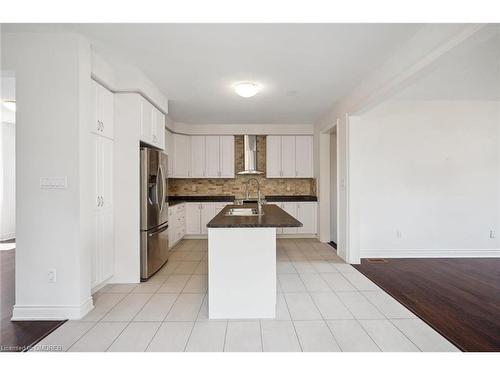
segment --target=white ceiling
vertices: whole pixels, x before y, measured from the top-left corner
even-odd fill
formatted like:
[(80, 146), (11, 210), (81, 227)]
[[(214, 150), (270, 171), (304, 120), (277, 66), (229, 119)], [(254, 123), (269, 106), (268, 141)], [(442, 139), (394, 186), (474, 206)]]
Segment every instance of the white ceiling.
[[(74, 24), (65, 26), (84, 34), (92, 40), (97, 51), (123, 59), (137, 66), (163, 91), (170, 101), (170, 115), (175, 121), (198, 124), (207, 123), (231, 124), (256, 123), (312, 123), (328, 110), (336, 100), (344, 95), (384, 61), (415, 32), (421, 27), (416, 24), (138, 24)], [(230, 88), (235, 81), (254, 80), (264, 85), (262, 92), (250, 99), (239, 98)]]

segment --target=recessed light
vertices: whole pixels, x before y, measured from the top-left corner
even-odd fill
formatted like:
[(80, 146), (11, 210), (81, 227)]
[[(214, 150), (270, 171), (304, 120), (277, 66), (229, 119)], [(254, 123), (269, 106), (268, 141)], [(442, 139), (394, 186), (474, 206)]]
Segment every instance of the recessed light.
[(260, 90), (260, 85), (255, 82), (251, 82), (247, 81), (248, 82), (240, 82), (235, 84), (234, 87), (234, 91), (240, 96), (246, 98), (252, 97), (257, 94)]
[(11, 101), (3, 100), (3, 106), (7, 109), (14, 112), (16, 111), (16, 103), (15, 101)]

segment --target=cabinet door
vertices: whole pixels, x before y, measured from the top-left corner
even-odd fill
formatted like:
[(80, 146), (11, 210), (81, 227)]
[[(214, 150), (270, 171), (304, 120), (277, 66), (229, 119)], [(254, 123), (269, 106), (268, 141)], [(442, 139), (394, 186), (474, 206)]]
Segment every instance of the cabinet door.
[[(297, 218), (297, 203), (295, 202), (284, 202), (282, 207), (285, 212), (286, 212), (295, 218)], [(283, 230), (283, 234), (293, 234), (297, 233), (297, 228), (288, 228), (284, 227)]]
[(174, 153), (173, 166), (173, 177), (181, 178), (185, 178), (189, 177), (189, 137), (185, 135), (173, 134)]
[(281, 136), (266, 136), (266, 176), (269, 178), (277, 178), (281, 176)]
[(313, 177), (313, 136), (296, 136), (295, 160), (296, 166), (296, 177), (309, 178)]
[(160, 111), (155, 108), (154, 109), (154, 114), (155, 116), (153, 132), (153, 141), (155, 145), (156, 146), (161, 149), (165, 149), (165, 116)]
[(153, 127), (154, 115), (153, 111), (154, 107), (147, 101), (141, 97), (141, 113), (140, 140), (149, 144), (153, 144)]
[(114, 100), (113, 93), (108, 90), (93, 80), (91, 81), (92, 89), (91, 93), (92, 107), (92, 111), (91, 132), (111, 138), (113, 138), (114, 126)]
[(200, 203), (186, 203), (186, 234), (201, 234), (201, 207)]
[(195, 178), (201, 178), (205, 177), (205, 156), (205, 136), (190, 136), (191, 143), (190, 150), (190, 157), (191, 165), (190, 172), (190, 177)]
[(99, 93), (98, 92), (99, 88), (99, 84), (93, 80), (91, 80), (91, 102), (92, 120), (90, 126), (90, 131), (95, 134), (101, 134), (101, 127), (100, 123), (102, 115), (102, 108), (101, 104), (98, 100)]
[(99, 91), (98, 100), (100, 103), (101, 121), (102, 135), (112, 139), (114, 134), (114, 96), (112, 92), (103, 87), (99, 85)]
[(99, 252), (101, 231), (100, 232), (101, 220), (101, 215), (99, 211), (95, 210), (92, 212), (91, 225), (90, 243), (91, 267), (91, 271), (90, 280), (91, 288), (95, 287), (99, 284), (100, 276)]
[(220, 172), (219, 177), (226, 178), (235, 178), (235, 171), (234, 140), (234, 136), (220, 136), (219, 139), (220, 149), (219, 156), (219, 170)]
[(297, 202), (298, 209), (297, 214), (297, 218), (304, 226), (297, 228), (297, 232), (299, 233), (316, 234), (316, 202)]
[(295, 177), (296, 173), (295, 158), (295, 136), (282, 136), (281, 143), (281, 176), (289, 178), (290, 177)]
[(100, 137), (101, 150), (100, 153), (100, 183), (101, 193), (100, 191), (101, 199), (101, 209), (105, 210), (107, 209), (111, 209), (113, 205), (113, 141), (106, 138)]
[(101, 233), (100, 238), (99, 253), (101, 268), (101, 272), (100, 283), (101, 283), (107, 280), (113, 275), (114, 265), (114, 233), (113, 212), (112, 208), (104, 211), (99, 215), (101, 216), (100, 225), (100, 229)]
[(208, 233), (207, 226), (208, 222), (212, 220), (215, 215), (215, 207), (214, 203), (202, 203), (201, 206), (201, 234), (206, 234)]
[(170, 131), (166, 130), (165, 131), (165, 142), (166, 148), (165, 150), (168, 156), (168, 165), (167, 176), (169, 177), (173, 177), (174, 150), (173, 135)]
[(103, 138), (97, 135), (92, 135), (92, 145), (93, 149), (91, 154), (92, 158), (92, 178), (91, 185), (92, 193), (93, 211), (97, 211), (101, 210), (102, 174), (102, 140)]
[(206, 173), (205, 177), (212, 178), (219, 178), (220, 176), (219, 158), (220, 154), (219, 145), (220, 136), (205, 136), (205, 155), (206, 169)]

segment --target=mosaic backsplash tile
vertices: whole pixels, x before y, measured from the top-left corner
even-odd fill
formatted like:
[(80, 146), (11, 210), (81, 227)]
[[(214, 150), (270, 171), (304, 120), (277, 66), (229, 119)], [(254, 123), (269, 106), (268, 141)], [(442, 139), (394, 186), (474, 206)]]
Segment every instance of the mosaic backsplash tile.
[[(316, 195), (316, 180), (313, 178), (298, 178), (266, 179), (265, 174), (252, 177), (236, 175), (234, 179), (169, 179), (169, 196), (202, 195), (234, 195), (238, 198), (245, 197), (245, 183), (249, 178), (254, 177), (258, 179), (261, 187), (262, 194), (267, 195)], [(266, 172), (266, 136), (257, 136), (257, 166), (260, 171)], [(243, 136), (235, 136), (235, 169), (236, 173), (244, 169), (243, 150)], [(249, 193), (250, 197), (257, 197), (257, 183), (251, 182), (249, 188)]]

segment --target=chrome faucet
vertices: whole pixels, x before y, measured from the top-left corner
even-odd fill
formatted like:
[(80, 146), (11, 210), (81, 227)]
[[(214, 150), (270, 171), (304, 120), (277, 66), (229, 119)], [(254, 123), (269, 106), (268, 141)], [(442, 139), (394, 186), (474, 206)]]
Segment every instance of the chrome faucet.
[(246, 188), (245, 189), (245, 193), (246, 199), (249, 199), (249, 184), (252, 180), (256, 182), (257, 184), (258, 202), (258, 214), (261, 215), (262, 215), (262, 201), (261, 196), (260, 185), (259, 181), (255, 178), (249, 178), (245, 183)]

